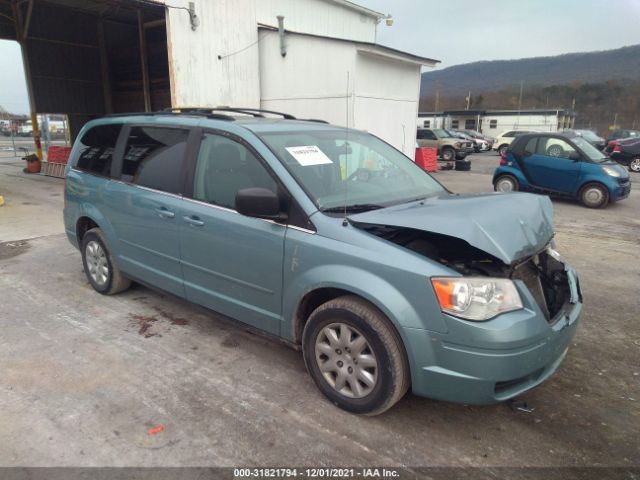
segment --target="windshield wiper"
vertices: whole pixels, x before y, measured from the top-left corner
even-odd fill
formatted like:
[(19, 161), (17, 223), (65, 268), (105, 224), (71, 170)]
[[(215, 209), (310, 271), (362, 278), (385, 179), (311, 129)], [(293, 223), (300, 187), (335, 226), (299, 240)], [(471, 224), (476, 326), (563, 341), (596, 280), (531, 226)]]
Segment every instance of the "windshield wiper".
[(325, 208), (321, 208), (320, 211), (327, 213), (340, 213), (345, 212), (351, 213), (364, 212), (379, 209), (386, 208), (382, 205), (374, 204), (355, 204), (346, 206), (340, 206)]

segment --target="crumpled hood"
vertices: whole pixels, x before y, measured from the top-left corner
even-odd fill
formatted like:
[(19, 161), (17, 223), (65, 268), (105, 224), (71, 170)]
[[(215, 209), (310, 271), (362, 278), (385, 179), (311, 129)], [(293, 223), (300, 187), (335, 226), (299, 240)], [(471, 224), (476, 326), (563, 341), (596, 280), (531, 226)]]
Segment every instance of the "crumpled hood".
[(369, 224), (410, 228), (459, 238), (509, 264), (537, 253), (550, 241), (554, 233), (552, 204), (548, 197), (525, 193), (487, 193), (483, 194), (455, 195), (445, 194), (427, 198), (422, 202), (414, 202), (352, 215), (348, 217), (353, 224)]

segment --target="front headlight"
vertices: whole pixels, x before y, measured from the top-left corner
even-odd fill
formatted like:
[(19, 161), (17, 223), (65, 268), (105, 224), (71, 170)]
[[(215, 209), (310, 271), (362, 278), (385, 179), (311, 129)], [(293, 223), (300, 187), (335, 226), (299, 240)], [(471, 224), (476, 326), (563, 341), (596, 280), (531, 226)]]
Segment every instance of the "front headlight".
[(522, 309), (523, 307), (521, 299), (513, 281), (506, 279), (478, 277), (440, 277), (430, 279), (442, 311), (457, 317), (469, 320), (480, 321), (487, 320), (505, 312)]
[(614, 177), (620, 177), (621, 175), (620, 171), (616, 169), (606, 166), (602, 166), (602, 170), (608, 175)]

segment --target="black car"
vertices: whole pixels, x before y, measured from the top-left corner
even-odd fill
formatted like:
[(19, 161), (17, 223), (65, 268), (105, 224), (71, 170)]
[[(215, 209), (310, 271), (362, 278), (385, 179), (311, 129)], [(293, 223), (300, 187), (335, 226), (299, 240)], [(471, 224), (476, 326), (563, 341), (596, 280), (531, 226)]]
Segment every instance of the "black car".
[(613, 160), (628, 167), (630, 171), (636, 172), (640, 172), (640, 137), (635, 136), (619, 140), (610, 141), (604, 151)]

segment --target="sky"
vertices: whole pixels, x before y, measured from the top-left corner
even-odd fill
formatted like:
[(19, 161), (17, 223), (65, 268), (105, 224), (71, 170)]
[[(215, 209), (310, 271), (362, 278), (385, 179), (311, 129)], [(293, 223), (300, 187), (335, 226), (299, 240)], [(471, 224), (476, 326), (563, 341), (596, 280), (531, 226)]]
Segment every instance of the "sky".
[[(393, 16), (394, 22), (390, 28), (382, 21), (378, 27), (377, 41), (384, 45), (442, 61), (436, 68), (440, 69), (459, 64), (484, 60), (510, 59), (554, 55), (565, 53), (611, 49), (640, 43), (640, 0), (382, 0), (352, 0), (356, 3)], [(0, 40), (0, 106), (15, 113), (27, 113), (29, 110), (20, 50), (15, 42)]]
[(640, 43), (640, 0), (392, 0), (352, 0), (358, 4), (385, 14), (391, 14), (395, 21), (390, 28), (383, 21), (378, 25), (377, 42), (395, 48), (442, 61), (438, 69), (474, 61), (523, 58), (585, 51), (606, 50)]
[(29, 112), (29, 105), (20, 47), (15, 41), (0, 40), (0, 82), (0, 106), (6, 110), (14, 113), (25, 114)]

